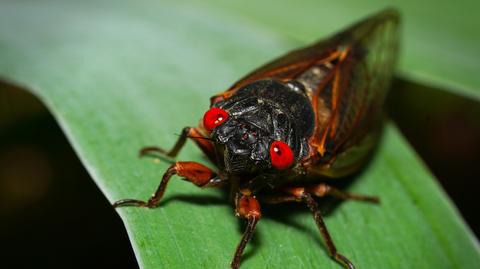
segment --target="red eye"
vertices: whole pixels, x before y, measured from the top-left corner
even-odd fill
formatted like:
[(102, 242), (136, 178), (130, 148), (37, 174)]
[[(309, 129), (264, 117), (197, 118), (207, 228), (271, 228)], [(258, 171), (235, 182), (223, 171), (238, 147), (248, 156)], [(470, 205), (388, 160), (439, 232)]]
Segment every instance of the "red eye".
[(271, 144), (270, 149), (270, 157), (272, 165), (275, 168), (281, 170), (285, 169), (289, 167), (293, 164), (294, 160), (294, 155), (291, 148), (290, 149), (289, 145), (281, 141), (275, 141)]
[(228, 119), (229, 115), (228, 114), (225, 110), (218, 108), (214, 107), (210, 109), (204, 114), (203, 120), (203, 124), (205, 128), (209, 131), (211, 131), (216, 127)]

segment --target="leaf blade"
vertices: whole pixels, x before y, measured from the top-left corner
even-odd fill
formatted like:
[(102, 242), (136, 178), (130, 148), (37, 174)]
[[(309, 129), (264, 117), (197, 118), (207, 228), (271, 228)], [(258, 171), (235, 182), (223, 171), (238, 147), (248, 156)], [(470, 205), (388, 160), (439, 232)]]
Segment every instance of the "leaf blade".
[[(105, 5), (100, 8), (94, 2), (85, 4), (59, 3), (40, 4), (5, 2), (0, 10), (0, 75), (33, 90), (45, 102), (61, 125), (91, 175), (110, 201), (122, 198), (147, 198), (156, 187), (166, 164), (157, 164), (136, 158), (137, 149), (149, 144), (172, 145), (176, 138), (175, 134), (186, 124), (194, 125), (208, 105), (208, 97), (254, 67), (288, 50), (291, 45), (281, 36), (236, 18), (206, 7), (200, 7), (193, 12), (185, 9), (185, 5), (172, 3), (158, 8), (154, 3), (140, 8), (125, 3), (115, 7)], [(350, 202), (342, 203), (326, 220), (339, 248), (361, 268), (379, 268), (385, 262), (392, 268), (431, 267), (444, 268), (472, 268), (480, 261), (478, 245), (452, 206), (395, 128), (389, 125), (379, 151), (370, 167), (351, 186), (352, 190), (374, 194), (380, 193), (384, 201), (380, 207)], [(199, 190), (185, 182), (173, 179), (162, 207), (154, 210), (127, 208), (119, 210), (142, 268), (184, 268), (186, 263), (193, 268), (226, 268), (242, 232), (224, 193), (216, 190)], [(314, 267), (339, 268), (326, 254), (317, 231), (308, 213), (299, 206), (290, 214), (275, 212), (261, 221), (256, 239), (246, 252), (253, 252), (243, 263), (244, 268)], [(180, 157), (185, 160), (206, 161), (190, 143)], [(438, 216), (448, 218), (442, 221), (453, 235), (443, 234), (438, 226), (433, 226)], [(426, 198), (417, 193), (415, 187), (419, 184), (430, 193)], [(417, 246), (418, 237), (427, 237)], [(422, 202), (417, 205), (411, 201), (415, 198)], [(399, 216), (406, 219), (398, 223)], [(390, 181), (383, 181), (386, 174)]]

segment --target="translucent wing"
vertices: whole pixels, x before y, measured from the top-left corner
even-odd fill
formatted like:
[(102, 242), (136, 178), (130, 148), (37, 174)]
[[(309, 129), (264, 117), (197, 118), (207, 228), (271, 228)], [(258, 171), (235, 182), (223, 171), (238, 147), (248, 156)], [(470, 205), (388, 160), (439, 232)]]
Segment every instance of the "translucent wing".
[(398, 15), (391, 11), (386, 11), (358, 24), (334, 37), (337, 50), (341, 52), (337, 61), (332, 62), (329, 66), (320, 66), (326, 71), (317, 88), (313, 90), (312, 103), (317, 113), (317, 124), (311, 142), (322, 156), (327, 153), (333, 156), (350, 145), (358, 143), (364, 137), (366, 132), (370, 132), (379, 125), (378, 121), (383, 117), (382, 108), (386, 94), (388, 90), (393, 73), (398, 49)]

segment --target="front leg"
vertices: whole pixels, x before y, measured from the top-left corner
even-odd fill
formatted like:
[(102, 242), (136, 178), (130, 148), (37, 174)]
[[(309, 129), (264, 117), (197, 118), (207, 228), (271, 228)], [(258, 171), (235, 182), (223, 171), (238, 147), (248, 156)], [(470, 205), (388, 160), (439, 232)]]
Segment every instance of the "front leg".
[(187, 139), (188, 138), (192, 139), (208, 158), (214, 163), (216, 162), (214, 147), (212, 143), (210, 138), (204, 136), (198, 128), (188, 127), (184, 127), (178, 139), (173, 147), (169, 150), (165, 150), (159, 147), (153, 146), (145, 147), (141, 149), (139, 153), (140, 157), (153, 153), (158, 153), (165, 156), (169, 158), (175, 158), (183, 147)]
[(193, 162), (176, 162), (170, 166), (164, 174), (160, 183), (160, 184), (155, 192), (148, 201), (137, 200), (133, 199), (124, 199), (117, 201), (113, 204), (113, 207), (128, 206), (132, 206), (153, 208), (157, 206), (162, 198), (168, 183), (171, 177), (176, 174), (186, 180), (200, 187), (218, 186), (219, 181), (216, 177), (216, 173), (209, 168), (199, 163)]
[(255, 196), (248, 194), (238, 194), (235, 200), (236, 208), (236, 215), (245, 218), (247, 221), (247, 225), (244, 233), (240, 242), (237, 247), (233, 258), (230, 265), (232, 269), (238, 269), (240, 265), (241, 257), (246, 246), (252, 237), (258, 222), (261, 217), (260, 205)]

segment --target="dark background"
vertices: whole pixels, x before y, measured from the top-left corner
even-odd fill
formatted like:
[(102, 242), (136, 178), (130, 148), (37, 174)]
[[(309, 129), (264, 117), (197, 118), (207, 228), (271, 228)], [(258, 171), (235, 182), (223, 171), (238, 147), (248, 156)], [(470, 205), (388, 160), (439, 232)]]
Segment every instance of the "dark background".
[[(37, 99), (28, 93), (5, 83), (0, 84), (0, 251), (4, 268), (42, 267), (49, 268), (113, 268), (138, 268), (124, 228), (118, 216), (86, 172), (54, 119)], [(479, 201), (477, 191), (480, 185), (480, 103), (438, 90), (416, 85), (397, 79), (388, 99), (388, 113), (449, 194), (476, 235), (480, 235), (480, 222), (476, 206)]]

